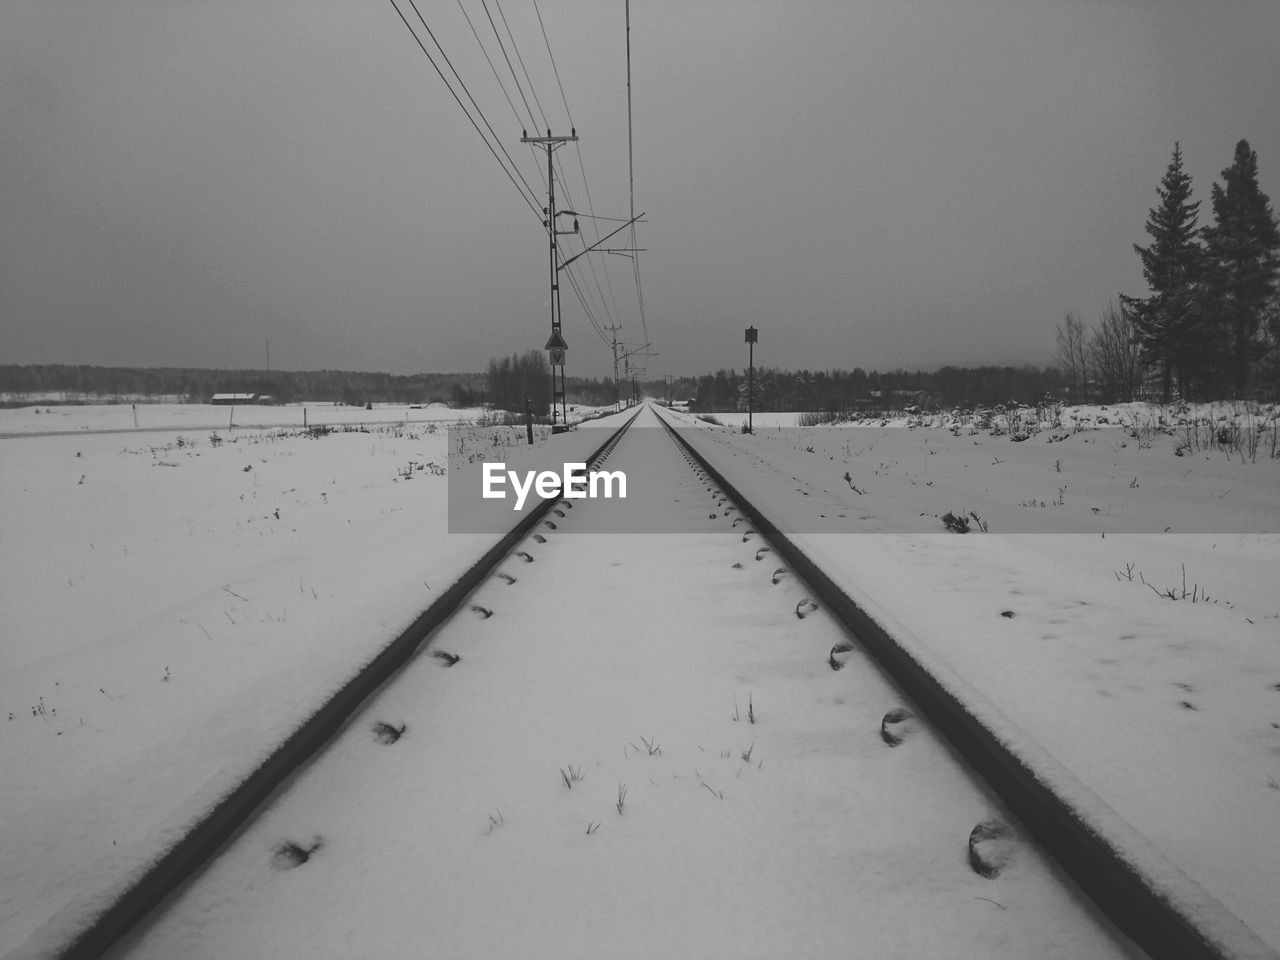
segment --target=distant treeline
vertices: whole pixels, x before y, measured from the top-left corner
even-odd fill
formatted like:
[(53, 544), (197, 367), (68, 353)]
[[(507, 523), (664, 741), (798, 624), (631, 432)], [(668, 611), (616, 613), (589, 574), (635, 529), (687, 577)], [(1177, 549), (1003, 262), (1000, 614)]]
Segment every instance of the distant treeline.
[[(931, 372), (898, 370), (883, 373), (861, 369), (793, 372), (767, 368), (754, 371), (753, 408), (762, 411), (818, 411), (829, 412), (898, 408), (911, 405), (926, 407), (951, 407), (1016, 403), (1033, 404), (1049, 396), (1060, 398), (1064, 383), (1061, 371), (1055, 367), (1018, 366), (988, 366), (965, 368), (947, 366)], [(643, 387), (650, 396), (688, 402), (693, 411), (726, 411), (747, 409), (748, 376), (746, 371), (722, 370), (698, 377), (646, 382)]]
[[(252, 393), (271, 396), (279, 402), (390, 403), (444, 402), (460, 406), (486, 405), (522, 412), (528, 394), (539, 417), (547, 414), (550, 401), (550, 370), (541, 351), (491, 360), (487, 372), (401, 375), (347, 371), (258, 371), (181, 368), (125, 368), (65, 365), (0, 365), (0, 392), (18, 398), (56, 394), (71, 402), (86, 399), (177, 399), (204, 404), (216, 393)], [(770, 368), (754, 370), (754, 409), (764, 411), (848, 411), (901, 407), (910, 405), (947, 407), (1007, 403), (1033, 404), (1048, 396), (1062, 398), (1068, 384), (1061, 370), (1053, 367), (982, 366), (970, 368), (946, 367), (932, 371), (787, 371)], [(654, 398), (687, 401), (698, 411), (746, 410), (747, 371), (722, 370), (703, 376), (637, 381), (636, 393)], [(567, 383), (568, 403), (603, 407), (615, 401), (612, 379), (570, 378)], [(619, 383), (620, 400), (632, 395), (630, 383)]]
[[(547, 357), (542, 351), (530, 350), (525, 353), (490, 359), (485, 380), (486, 389), (479, 397), (496, 408), (521, 413), (525, 412), (525, 401), (527, 397), (536, 416), (548, 416), (551, 399), (551, 375)], [(567, 403), (595, 406), (606, 406), (614, 401), (612, 381), (567, 377), (565, 387)]]
[(444, 402), (469, 405), (483, 399), (485, 383), (482, 373), (457, 373), (398, 375), (380, 373), (330, 370), (316, 371), (221, 370), (197, 368), (134, 368), (55, 364), (51, 365), (0, 365), (0, 393), (22, 396), (62, 394), (70, 401), (85, 397), (146, 398), (178, 397), (189, 402), (207, 402), (214, 393), (251, 393), (270, 396), (280, 402), (309, 401), (365, 405), (370, 402), (413, 403)]
[[(550, 399), (550, 374), (544, 353), (534, 351), (490, 363), (489, 372), (399, 375), (352, 371), (268, 371), (191, 368), (136, 368), (81, 365), (0, 365), (0, 391), (17, 401), (54, 394), (57, 401), (163, 399), (178, 398), (186, 402), (205, 403), (216, 393), (250, 393), (269, 396), (282, 403), (309, 401), (363, 405), (367, 403), (445, 403), (465, 407), (489, 404), (523, 413), (523, 396), (528, 392), (540, 417), (548, 412)], [(568, 377), (567, 392), (569, 403), (602, 406), (614, 402), (612, 381)]]

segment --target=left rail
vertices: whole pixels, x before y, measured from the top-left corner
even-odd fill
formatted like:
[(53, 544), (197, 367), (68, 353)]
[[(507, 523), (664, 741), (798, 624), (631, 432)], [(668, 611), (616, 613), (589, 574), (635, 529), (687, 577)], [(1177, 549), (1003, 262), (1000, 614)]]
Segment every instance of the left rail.
[[(431, 634), (455, 612), (463, 602), (560, 499), (552, 496), (529, 510), (399, 635), (389, 643), (308, 718), (257, 767), (164, 853), (137, 879), (52, 955), (67, 960), (88, 960), (99, 957), (178, 887), (216, 856), (222, 845), (255, 816), (264, 803), (282, 783), (320, 752), (375, 691), (429, 644)], [(587, 464), (593, 465), (608, 455), (639, 414), (641, 407), (591, 453)], [(44, 951), (24, 952), (21, 947), (15, 957), (48, 957)]]

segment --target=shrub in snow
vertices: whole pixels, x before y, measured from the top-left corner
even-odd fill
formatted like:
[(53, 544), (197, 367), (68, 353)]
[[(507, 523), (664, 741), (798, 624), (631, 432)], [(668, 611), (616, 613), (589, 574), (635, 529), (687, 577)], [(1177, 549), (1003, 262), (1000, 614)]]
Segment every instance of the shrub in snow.
[(375, 738), (380, 744), (389, 745), (395, 743), (406, 731), (407, 725), (402, 723), (397, 727), (383, 721), (378, 721), (373, 725), (372, 730)]
[(278, 845), (273, 852), (273, 865), (276, 869), (285, 870), (294, 868), (307, 862), (313, 854), (323, 846), (323, 837), (316, 836), (308, 848), (291, 841), (287, 841)]
[(987, 525), (976, 512), (971, 511), (966, 515), (958, 515), (949, 511), (940, 518), (946, 527), (954, 532), (963, 534), (971, 531), (970, 520), (974, 522), (980, 531), (987, 532)]

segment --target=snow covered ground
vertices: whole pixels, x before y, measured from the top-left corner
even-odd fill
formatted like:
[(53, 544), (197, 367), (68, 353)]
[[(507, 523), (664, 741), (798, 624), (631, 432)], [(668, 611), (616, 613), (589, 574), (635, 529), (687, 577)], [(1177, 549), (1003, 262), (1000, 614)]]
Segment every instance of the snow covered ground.
[[(608, 459), (636, 487), (661, 491), (661, 504), (580, 502), (520, 546), (535, 562), (512, 555), (455, 619), (439, 629), (432, 649), (461, 657), (451, 668), (422, 656), (377, 695), (337, 741), (143, 934), (122, 945), (119, 955), (133, 958), (328, 955), (396, 958), (421, 952), (450, 957), (895, 956), (1117, 957), (1134, 955), (1046, 860), (1022, 845), (1004, 873), (990, 881), (969, 869), (965, 843), (972, 827), (1001, 810), (931, 732), (917, 727), (896, 750), (880, 738), (880, 720), (901, 698), (854, 650), (839, 673), (827, 664), (830, 647), (847, 639), (820, 609), (797, 618), (805, 587), (754, 561), (758, 537), (745, 541), (647, 411)], [(680, 534), (592, 535), (616, 527), (615, 512), (631, 509)], [(309, 852), (306, 862), (272, 852), (286, 840)]]
[(477, 409), (455, 409), (442, 404), (432, 404), (420, 406), (377, 404), (370, 408), (335, 404), (310, 404), (217, 406), (209, 404), (161, 403), (96, 403), (80, 405), (32, 405), (5, 410), (0, 420), (1, 434), (35, 434), (53, 432), (87, 432), (148, 430), (226, 431), (233, 428), (268, 427), (299, 428), (316, 425), (343, 425), (356, 424), (473, 422), (485, 413)]
[[(183, 422), (182, 432), (82, 433), (0, 440), (0, 578), (5, 593), (0, 613), (0, 753), (7, 771), (22, 771), (0, 781), (4, 856), (0, 858), (0, 955), (6, 955), (49, 922), (38, 941), (55, 944), (242, 778), (334, 689), (394, 636), (492, 542), (492, 537), (448, 535), (445, 491), (446, 429), (434, 422), (325, 429), (274, 429), (195, 432), (213, 408), (138, 410), (141, 422), (166, 418)], [(476, 428), (476, 446), (491, 451), (516, 440), (511, 428)], [(103, 429), (103, 408), (91, 407), (67, 426)], [(34, 418), (30, 410), (0, 411), (0, 433)], [(584, 429), (555, 439), (585, 449), (593, 431)]]
[[(481, 408), (457, 408), (438, 403), (421, 405), (379, 403), (366, 407), (327, 403), (217, 406), (209, 404), (158, 403), (96, 403), (80, 405), (52, 405), (36, 404), (0, 411), (0, 437), (21, 434), (156, 431), (199, 431), (205, 433), (250, 428), (303, 428), (314, 426), (457, 424), (483, 423), (494, 415)], [(569, 413), (570, 423), (610, 410), (576, 405)]]
[[(895, 631), (924, 645), (1275, 948), (1280, 946), (1280, 831), (1280, 605), (1280, 461), (1261, 455), (1254, 463), (1221, 449), (1188, 451), (1186, 426), (1144, 431), (1163, 411), (1139, 408), (1072, 411), (1085, 427), (1078, 431), (1045, 429), (1012, 443), (1006, 423), (997, 435), (946, 419), (929, 427), (895, 423), (788, 430), (758, 424), (755, 436), (681, 417), (707, 439), (701, 446), (747, 496), (776, 505), (775, 513), (809, 553), (842, 575), (841, 583)], [(948, 533), (939, 517), (972, 511), (984, 519), (989, 532)], [(717, 414), (727, 424), (742, 418)]]
[[(90, 407), (80, 421), (65, 412), (0, 411), (0, 434), (43, 432), (49, 416), (73, 434), (0, 440), (0, 576), (5, 587), (0, 619), (0, 752), (10, 776), (0, 783), (5, 856), (0, 862), (0, 954), (58, 940), (226, 790), (321, 699), (428, 604), (434, 590), (483, 551), (490, 538), (446, 534), (444, 430), (424, 421), (364, 426), (363, 432), (218, 429), (222, 411), (137, 408), (143, 431), (161, 417), (188, 416), (159, 433), (87, 434), (88, 430), (132, 430), (132, 410)], [(1280, 809), (1280, 464), (1265, 457), (1245, 464), (1217, 449), (1174, 453), (1184, 436), (1103, 425), (1062, 437), (1047, 429), (1020, 443), (954, 424), (816, 429), (798, 450), (785, 430), (771, 438), (758, 417), (756, 437), (707, 429), (734, 477), (748, 476), (761, 490), (743, 489), (788, 511), (810, 548), (842, 569), (850, 585), (940, 656), (1273, 946), (1280, 946), (1277, 818)], [(938, 517), (947, 510), (979, 513), (992, 532), (959, 536), (945, 532)], [(661, 870), (640, 845), (589, 875), (604, 884), (611, 869)], [(1154, 535), (1115, 531), (1153, 526), (1204, 531), (1195, 535)], [(588, 448), (587, 429), (541, 442)], [(869, 533), (824, 536), (826, 520)], [(1035, 533), (1005, 535), (1033, 515)], [(530, 657), (526, 680), (533, 687), (541, 658)]]

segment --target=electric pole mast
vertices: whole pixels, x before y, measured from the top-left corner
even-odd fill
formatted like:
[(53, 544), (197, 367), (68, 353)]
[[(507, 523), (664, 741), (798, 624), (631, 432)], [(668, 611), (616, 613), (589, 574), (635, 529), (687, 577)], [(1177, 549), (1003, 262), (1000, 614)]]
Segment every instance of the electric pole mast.
[(561, 315), (558, 269), (557, 236), (578, 232), (576, 218), (574, 229), (562, 231), (556, 226), (553, 156), (554, 150), (564, 143), (578, 141), (575, 128), (569, 136), (552, 136), (549, 128), (545, 137), (530, 137), (525, 130), (520, 141), (545, 147), (547, 158), (548, 205), (543, 211), (548, 216), (544, 223), (548, 230), (549, 242), (551, 336), (545, 346), (550, 354), (552, 377), (552, 433), (568, 430), (565, 391), (564, 359), (567, 348), (561, 330)]
[(611, 334), (611, 348), (613, 364), (613, 401), (615, 413), (619, 408), (619, 387), (618, 364), (620, 356), (618, 350), (620, 345), (617, 339), (617, 332), (623, 328), (619, 325), (604, 328)]

